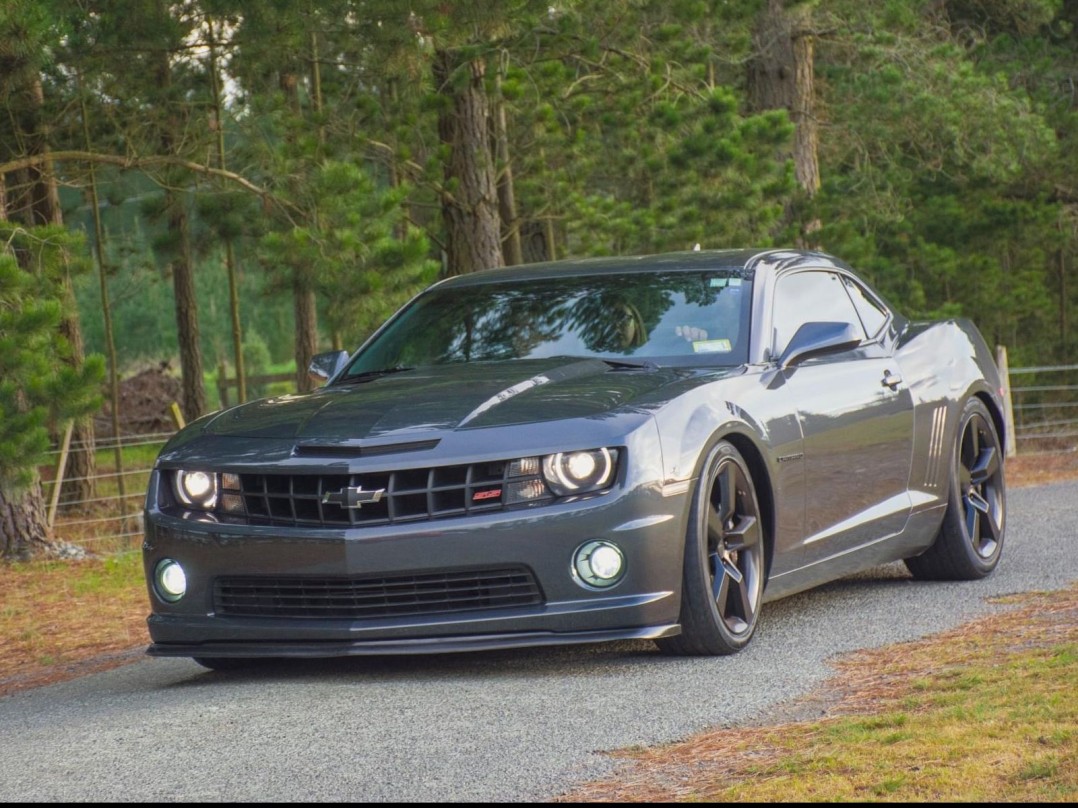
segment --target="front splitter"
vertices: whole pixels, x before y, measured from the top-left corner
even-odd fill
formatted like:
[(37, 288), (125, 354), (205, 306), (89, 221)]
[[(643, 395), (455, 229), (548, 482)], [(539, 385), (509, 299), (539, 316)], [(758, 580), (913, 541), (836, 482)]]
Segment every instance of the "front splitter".
[(681, 634), (680, 623), (641, 628), (583, 632), (534, 632), (393, 640), (370, 640), (358, 642), (262, 643), (219, 642), (190, 644), (156, 643), (148, 646), (147, 655), (158, 657), (261, 658), (312, 658), (381, 655), (410, 655), (451, 653), (531, 647), (599, 643), (620, 640), (653, 640)]

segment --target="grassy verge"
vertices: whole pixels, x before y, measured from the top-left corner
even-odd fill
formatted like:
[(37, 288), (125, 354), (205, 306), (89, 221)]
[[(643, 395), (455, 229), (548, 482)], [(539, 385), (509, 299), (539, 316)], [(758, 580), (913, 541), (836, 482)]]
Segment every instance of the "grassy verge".
[(898, 801), (903, 802), (1072, 802), (1078, 800), (1078, 585), (1066, 591), (1014, 597), (1017, 610), (985, 618), (922, 641), (857, 653), (838, 662), (840, 673), (820, 690), (815, 699), (827, 703), (824, 720), (708, 732), (673, 745), (613, 754), (633, 764), (612, 780), (590, 784), (564, 796), (563, 801), (672, 802)]
[(144, 621), (149, 608), (139, 553), (129, 553), (118, 556), (80, 561), (53, 561), (0, 565), (0, 689), (0, 695), (108, 667), (123, 659), (138, 658), (149, 639)]

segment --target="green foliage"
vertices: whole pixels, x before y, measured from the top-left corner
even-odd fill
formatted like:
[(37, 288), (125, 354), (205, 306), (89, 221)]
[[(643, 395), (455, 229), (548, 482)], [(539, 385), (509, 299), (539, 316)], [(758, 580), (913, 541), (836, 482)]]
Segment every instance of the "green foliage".
[(1059, 266), (1073, 265), (1077, 243), (1071, 224), (1076, 196), (1070, 178), (1077, 169), (1069, 109), (1049, 87), (1065, 64), (1075, 65), (1074, 50), (1053, 46), (1067, 28), (1056, 0), (977, 0), (945, 3), (931, 9), (915, 3), (893, 0), (885, 4), (835, 3), (842, 32), (819, 47), (817, 77), (826, 89), (829, 136), (820, 141), (823, 188), (813, 209), (823, 223), (818, 242), (865, 271), (894, 302), (914, 317), (967, 316), (975, 320), (990, 341), (1007, 344), (1013, 364), (1041, 364), (1050, 355), (1066, 362), (1077, 344), (1072, 336), (1057, 331), (1073, 301), (1060, 296)]
[[(79, 249), (78, 240), (58, 228), (17, 229), (0, 222), (0, 242), (5, 246), (0, 253), (0, 487), (18, 489), (31, 481), (49, 443), (48, 426), (91, 412), (100, 406), (99, 386), (105, 374), (101, 356), (90, 356), (79, 369), (65, 362), (71, 350), (58, 331), (63, 309), (63, 279), (70, 250)], [(27, 269), (20, 268), (16, 254), (23, 256)]]
[(259, 255), (264, 266), (277, 276), (294, 277), (301, 273), (313, 279), (324, 298), (334, 302), (324, 312), (330, 328), (355, 344), (377, 326), (388, 314), (434, 279), (438, 265), (428, 259), (429, 244), (421, 232), (412, 228), (400, 232), (404, 214), (401, 205), (407, 194), (407, 188), (381, 188), (361, 165), (327, 161), (315, 169), (307, 190), (309, 202), (313, 204), (307, 225), (272, 231), (262, 237)]
[[(252, 377), (267, 374), (272, 361), (269, 349), (266, 342), (257, 331), (248, 327), (244, 335), (243, 349), (243, 358), (245, 370), (248, 377)], [(264, 397), (267, 393), (265, 384), (255, 384), (249, 381), (247, 385), (247, 399), (254, 399)]]
[[(1078, 111), (1072, 89), (1078, 66), (1078, 4), (1065, 0), (821, 0), (783, 4), (816, 30), (814, 65), (822, 190), (811, 200), (797, 189), (790, 160), (793, 127), (786, 110), (750, 113), (746, 72), (756, 56), (755, 29), (768, 4), (697, 0), (645, 3), (634, 0), (478, 2), (363, 0), (161, 3), (138, 0), (13, 0), (0, 9), (0, 90), (16, 118), (26, 100), (9, 92), (36, 76), (43, 77), (51, 146), (84, 149), (83, 102), (92, 148), (109, 154), (150, 155), (167, 152), (216, 166), (216, 126), (207, 46), (209, 27), (225, 82), (223, 128), (227, 167), (270, 193), (262, 197), (175, 166), (136, 176), (98, 167), (108, 240), (106, 255), (122, 366), (177, 350), (168, 272), (180, 243), (169, 227), (162, 182), (183, 205), (195, 259), (203, 351), (228, 359), (231, 349), (222, 255), (227, 241), (239, 259), (242, 319), (278, 362), (291, 354), (293, 289), (312, 288), (318, 296), (323, 343), (332, 331), (353, 345), (419, 286), (435, 276), (446, 231), (440, 209), (462, 180), (444, 174), (454, 146), (441, 140), (437, 120), (453, 100), (434, 86), (432, 63), (439, 53), (452, 55), (449, 85), (465, 82), (470, 58), (484, 62), (487, 100), (505, 105), (509, 154), (495, 168), (512, 171), (518, 220), (526, 260), (587, 254), (640, 253), (703, 247), (788, 245), (818, 220), (810, 240), (862, 269), (899, 308), (916, 317), (971, 316), (991, 340), (1007, 343), (1013, 364), (1069, 359), (1078, 349), (1073, 327), (1078, 288), (1071, 278), (1078, 254)], [(98, 286), (90, 277), (75, 281), (88, 342), (103, 347)], [(68, 195), (68, 224), (92, 232), (88, 212)], [(0, 143), (15, 157), (21, 147), (8, 122), (0, 123)], [(61, 164), (66, 182), (86, 186), (85, 165)]]

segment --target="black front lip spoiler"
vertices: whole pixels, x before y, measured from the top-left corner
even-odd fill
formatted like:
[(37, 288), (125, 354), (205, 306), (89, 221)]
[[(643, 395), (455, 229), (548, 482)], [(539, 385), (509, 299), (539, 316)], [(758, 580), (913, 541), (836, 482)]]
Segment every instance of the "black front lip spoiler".
[(681, 634), (681, 626), (677, 623), (643, 628), (577, 632), (534, 632), (395, 640), (369, 640), (354, 642), (269, 642), (265, 643), (237, 642), (218, 642), (191, 644), (156, 643), (147, 647), (147, 654), (154, 657), (263, 658), (313, 658), (355, 656), (436, 654), (589, 643), (601, 643), (616, 640), (652, 640)]

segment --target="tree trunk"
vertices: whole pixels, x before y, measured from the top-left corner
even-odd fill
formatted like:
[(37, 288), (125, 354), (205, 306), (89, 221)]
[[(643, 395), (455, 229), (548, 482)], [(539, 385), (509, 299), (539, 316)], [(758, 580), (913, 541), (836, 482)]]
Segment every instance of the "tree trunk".
[[(247, 402), (246, 373), (243, 351), (242, 326), (238, 287), (238, 277), (232, 236), (225, 239), (225, 261), (229, 292), (229, 308), (232, 331), (233, 350), (237, 387), (237, 399), (240, 404)], [(214, 22), (207, 18), (210, 35), (209, 48), (209, 58), (213, 99), (218, 165), (222, 170), (226, 169), (224, 126), (222, 97), (219, 77)]]
[[(190, 246), (187, 211), (182, 191), (165, 190), (165, 203), (168, 230), (175, 250), (169, 263), (173, 285), (182, 381), (182, 398), (181, 407), (185, 420), (189, 422), (201, 416), (208, 409), (204, 382), (193, 265)], [(165, 125), (160, 134), (162, 154), (172, 154), (177, 150), (173, 132), (181, 132), (183, 128), (174, 111), (170, 108)], [(168, 52), (162, 51), (156, 70), (159, 87), (166, 93), (171, 84), (171, 69)]]
[[(35, 477), (33, 484), (26, 489), (8, 490), (0, 484), (0, 561), (23, 560), (31, 557), (38, 548), (49, 541), (43, 492), (39, 479)], [(8, 211), (5, 178), (0, 173), (0, 221), (8, 221)]]
[[(312, 390), (314, 386), (307, 372), (310, 362), (317, 349), (317, 308), (313, 281), (305, 267), (293, 266), (292, 271), (292, 283), (295, 333), (294, 342), (294, 355), (296, 363), (296, 384), (298, 393)], [(299, 78), (293, 67), (281, 70), (279, 78), (279, 85), (287, 100), (291, 111), (298, 119), (302, 114), (298, 90)], [(318, 233), (319, 227), (317, 202), (313, 202), (311, 217), (312, 228)]]
[(502, 223), (503, 259), (506, 266), (523, 264), (523, 258), (520, 225), (518, 220), (513, 176), (509, 151), (508, 130), (505, 100), (501, 94), (502, 70), (497, 77), (498, 94), (495, 102), (496, 110), (493, 118), (495, 151), (498, 163), (497, 183), (499, 203), (499, 213)]
[(794, 95), (794, 57), (790, 21), (784, 9), (782, 0), (767, 0), (766, 6), (762, 8), (753, 30), (753, 55), (747, 64), (747, 85), (750, 107), (755, 111), (778, 109), (792, 110)]
[[(786, 109), (795, 128), (791, 155), (797, 182), (808, 199), (814, 198), (820, 187), (817, 121), (815, 115), (814, 76), (814, 41), (810, 9), (804, 8), (788, 13), (782, 0), (768, 0), (757, 19), (753, 34), (754, 52), (747, 69), (747, 84), (750, 108), (757, 112), (775, 109)], [(802, 240), (821, 226), (818, 219), (802, 223)]]
[[(44, 119), (44, 92), (40, 77), (35, 77), (29, 89), (29, 102), (24, 134), (30, 153), (43, 155), (43, 161), (29, 170), (31, 204), (28, 225), (64, 225), (59, 199), (58, 188), (49, 151), (48, 127)], [(60, 497), (62, 503), (83, 503), (95, 497), (96, 457), (92, 415), (76, 419), (72, 436), (72, 449)], [(64, 312), (59, 329), (70, 345), (71, 353), (66, 362), (77, 369), (82, 367), (84, 359), (84, 343), (71, 281), (66, 274), (61, 283)]]
[(1059, 356), (1064, 359), (1068, 356), (1067, 347), (1068, 343), (1067, 334), (1067, 293), (1066, 274), (1065, 251), (1061, 247), (1057, 254), (1058, 262), (1059, 292)]
[(46, 517), (45, 503), (40, 480), (35, 478), (33, 484), (25, 490), (9, 491), (0, 485), (0, 558), (6, 561), (27, 560), (49, 546), (50, 540)]
[(173, 285), (182, 381), (182, 409), (185, 420), (189, 422), (201, 416), (208, 409), (204, 382), (196, 295), (191, 257), (186, 206), (181, 194), (166, 191), (166, 200), (168, 228), (175, 243), (175, 253), (170, 263)]
[[(444, 171), (445, 187), (442, 196), (442, 211), (446, 232), (447, 274), (454, 275), (469, 273), (480, 269), (504, 266), (501, 248), (501, 228), (493, 157), (490, 148), (489, 101), (484, 87), (485, 63), (482, 59), (470, 60), (458, 66), (449, 50), (440, 50), (435, 53), (433, 73), (437, 91), (448, 100), (439, 114), (438, 125), (440, 140), (450, 148)], [(460, 82), (455, 74), (458, 67), (464, 72), (464, 82)]]
[(294, 288), (294, 307), (296, 336), (295, 342), (296, 375), (297, 391), (307, 392), (315, 388), (308, 374), (308, 368), (317, 350), (317, 313), (315, 292), (297, 276)]
[(793, 150), (795, 173), (798, 182), (809, 198), (813, 198), (820, 188), (820, 178), (818, 156), (818, 131), (814, 101), (814, 39), (806, 17), (802, 17), (801, 23), (795, 25), (792, 35), (794, 63), (794, 91), (791, 119), (795, 126), (795, 133)]
[[(71, 442), (71, 450), (60, 495), (60, 502), (73, 504), (84, 503), (96, 497), (96, 442), (92, 414), (75, 419)], [(60, 329), (71, 347), (71, 355), (67, 362), (76, 368), (81, 368), (84, 360), (84, 345), (73, 288), (69, 276), (63, 279), (63, 290), (65, 314), (60, 324)]]

